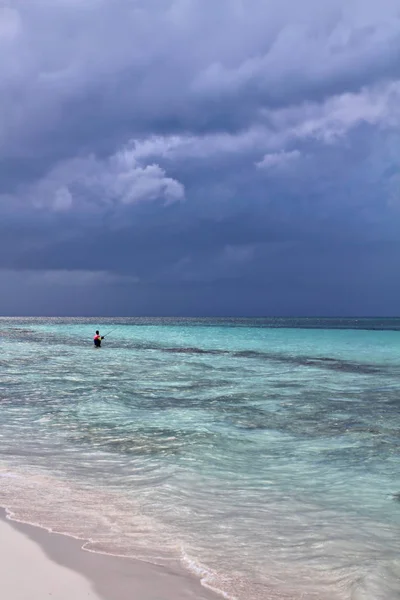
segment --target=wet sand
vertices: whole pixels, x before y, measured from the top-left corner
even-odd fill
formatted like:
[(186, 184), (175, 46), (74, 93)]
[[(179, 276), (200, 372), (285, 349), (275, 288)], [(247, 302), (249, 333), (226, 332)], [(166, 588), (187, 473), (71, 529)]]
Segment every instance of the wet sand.
[(201, 586), (199, 581), (182, 570), (172, 570), (135, 560), (103, 555), (82, 550), (82, 542), (64, 535), (50, 533), (39, 527), (23, 524), (9, 520), (3, 509), (0, 516), (0, 576), (2, 592), (1, 596), (9, 600), (41, 600), (48, 597), (54, 600), (163, 600), (216, 600), (219, 596)]

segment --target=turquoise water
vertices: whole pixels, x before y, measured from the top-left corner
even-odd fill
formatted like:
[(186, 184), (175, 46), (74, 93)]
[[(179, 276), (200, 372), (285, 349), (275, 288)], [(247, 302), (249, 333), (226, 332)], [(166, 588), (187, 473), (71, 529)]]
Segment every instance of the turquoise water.
[[(0, 319), (0, 504), (7, 507), (15, 518), (88, 540), (87, 549), (143, 559), (160, 564), (179, 564), (202, 578), (203, 584), (237, 600), (278, 599), (398, 600), (400, 596), (400, 400), (400, 320), (228, 320), (120, 319), (99, 321), (79, 319)], [(100, 350), (93, 349), (92, 336), (99, 326), (102, 333), (113, 330)]]

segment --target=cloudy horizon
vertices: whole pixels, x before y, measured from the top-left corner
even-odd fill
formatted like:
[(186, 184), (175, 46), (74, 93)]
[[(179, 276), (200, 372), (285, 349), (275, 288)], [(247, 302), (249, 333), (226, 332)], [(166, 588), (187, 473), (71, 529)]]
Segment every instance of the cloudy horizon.
[(399, 314), (400, 206), (400, 9), (396, 0), (325, 0), (278, 0), (50, 0), (16, 0), (0, 4), (0, 257), (0, 315), (200, 315), (391, 316)]

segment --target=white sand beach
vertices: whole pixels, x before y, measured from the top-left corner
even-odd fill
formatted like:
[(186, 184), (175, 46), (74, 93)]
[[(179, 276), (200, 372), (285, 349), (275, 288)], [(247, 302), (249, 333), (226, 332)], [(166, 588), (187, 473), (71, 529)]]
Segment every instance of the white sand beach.
[(88, 552), (82, 549), (83, 542), (67, 536), (48, 532), (42, 528), (24, 524), (7, 519), (2, 510), (0, 516), (0, 565), (1, 599), (10, 600), (89, 600), (215, 600), (219, 597), (201, 586), (200, 582), (183, 571), (163, 568), (136, 560), (128, 559)]
[(1, 540), (0, 563), (1, 596), (6, 600), (36, 600), (48, 598), (55, 600), (100, 600), (100, 596), (95, 593), (91, 582), (81, 575), (66, 567), (59, 565), (48, 558), (42, 548), (8, 523), (0, 520), (0, 536)]

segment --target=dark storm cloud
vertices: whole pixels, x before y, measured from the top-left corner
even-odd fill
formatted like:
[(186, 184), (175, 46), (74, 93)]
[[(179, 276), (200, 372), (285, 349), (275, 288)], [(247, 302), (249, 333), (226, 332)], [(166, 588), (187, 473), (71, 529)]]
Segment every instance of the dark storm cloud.
[(73, 1), (17, 0), (2, 9), (0, 30), (3, 110), (7, 118), (2, 137), (8, 141), (8, 152), (22, 153), (17, 141), (33, 142), (37, 152), (37, 137), (48, 143), (63, 141), (69, 148), (76, 136), (79, 143), (101, 142), (102, 133), (112, 140), (130, 135), (181, 130), (187, 126), (193, 131), (248, 125), (257, 120), (259, 108), (282, 106), (358, 90), (363, 86), (398, 77), (400, 44), (398, 6), (394, 0), (385, 0), (378, 4), (330, 0), (323, 3), (311, 0), (299, 4), (291, 0), (267, 3), (263, 0), (241, 1), (171, 1), (91, 0)]
[[(178, 307), (185, 313), (202, 311), (213, 312), (209, 285), (219, 290), (214, 309), (220, 313), (225, 300), (234, 312), (278, 311), (279, 305), (296, 313), (296, 295), (301, 310), (367, 310), (366, 289), (373, 307), (389, 310), (389, 304), (369, 287), (374, 279), (382, 289), (390, 290), (382, 278), (399, 262), (398, 234), (400, 190), (400, 168), (398, 153), (400, 118), (400, 13), (397, 1), (366, 2), (334, 0), (323, 2), (212, 0), (16, 0), (0, 7), (0, 270), (0, 280), (9, 291), (5, 311), (22, 289), (29, 290), (35, 306), (40, 307), (41, 290), (63, 312), (79, 312), (79, 304), (64, 295), (66, 284), (88, 290), (101, 289), (105, 303), (95, 310), (144, 310), (146, 306), (163, 313)], [(232, 285), (253, 290), (258, 302), (239, 292), (232, 304)], [(337, 305), (345, 289), (350, 295), (346, 304)]]

